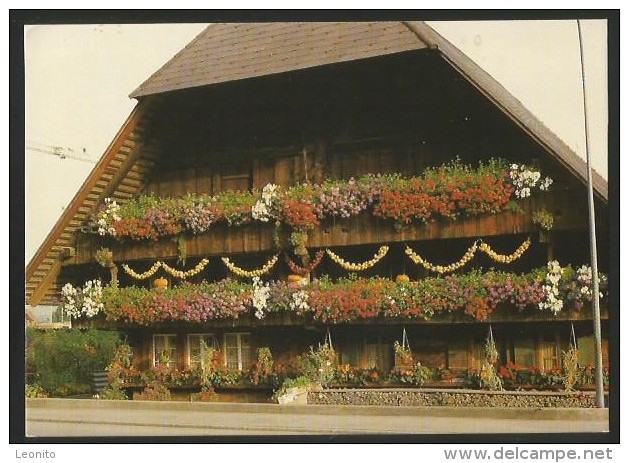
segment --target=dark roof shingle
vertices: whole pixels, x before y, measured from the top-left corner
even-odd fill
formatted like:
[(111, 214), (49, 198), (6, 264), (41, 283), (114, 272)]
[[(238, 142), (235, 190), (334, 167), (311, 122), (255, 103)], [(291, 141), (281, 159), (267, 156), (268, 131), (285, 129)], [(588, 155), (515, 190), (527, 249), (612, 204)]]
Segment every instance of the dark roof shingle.
[(187, 46), (129, 95), (135, 98), (189, 88), (202, 86), (342, 62), (425, 48), (424, 44), (402, 22), (364, 22), (338, 23), (297, 22), (293, 23), (256, 23), (212, 24), (202, 32)]

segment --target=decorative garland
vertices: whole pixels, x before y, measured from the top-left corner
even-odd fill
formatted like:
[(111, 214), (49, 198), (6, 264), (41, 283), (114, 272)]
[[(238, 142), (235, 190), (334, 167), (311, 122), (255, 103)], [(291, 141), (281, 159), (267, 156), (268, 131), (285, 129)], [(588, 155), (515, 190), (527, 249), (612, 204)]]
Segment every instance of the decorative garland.
[(229, 258), (223, 256), (222, 260), (229, 270), (239, 276), (244, 277), (250, 278), (259, 277), (269, 272), (276, 263), (278, 259), (279, 255), (275, 254), (264, 266), (259, 269), (248, 271), (241, 268), (232, 263)]
[(141, 273), (137, 273), (126, 264), (121, 264), (125, 272), (134, 278), (140, 280), (147, 279), (155, 274), (162, 264), (160, 261), (156, 261), (150, 269), (145, 272)]
[(181, 279), (185, 279), (195, 275), (203, 271), (209, 262), (209, 260), (204, 258), (192, 269), (185, 271), (178, 270), (169, 266), (168, 264), (160, 261), (155, 262), (149, 270), (140, 274), (131, 269), (127, 264), (123, 264), (122, 266), (126, 273), (136, 279), (141, 280), (146, 279), (154, 275), (160, 267), (163, 267), (166, 272), (173, 276)]
[(173, 276), (181, 279), (185, 279), (195, 275), (203, 271), (209, 262), (209, 259), (204, 258), (193, 268), (187, 271), (183, 271), (170, 267), (167, 263), (162, 263), (162, 266), (166, 272)]
[(326, 249), (328, 256), (336, 263), (346, 270), (351, 271), (363, 271), (368, 269), (372, 267), (384, 257), (388, 252), (390, 248), (386, 245), (380, 247), (378, 251), (371, 260), (356, 264), (356, 263), (347, 262), (340, 257), (329, 249)]
[(296, 274), (304, 275), (313, 271), (321, 262), (324, 255), (324, 250), (319, 250), (315, 255), (314, 259), (307, 265), (302, 267), (297, 264), (285, 253), (285, 260), (291, 271)]
[(530, 247), (531, 242), (529, 236), (511, 255), (504, 255), (496, 253), (487, 243), (481, 242), (479, 249), (484, 252), (492, 259), (497, 262), (504, 263), (508, 264), (521, 257), (524, 252)]
[(490, 245), (478, 239), (466, 252), (459, 261), (453, 263), (445, 266), (441, 265), (436, 265), (425, 260), (421, 256), (415, 252), (407, 245), (405, 251), (406, 255), (417, 265), (421, 265), (428, 270), (441, 274), (445, 273), (449, 273), (462, 267), (468, 263), (474, 256), (477, 250), (480, 250), (487, 254), (493, 260), (500, 263), (509, 264), (522, 256), (530, 246), (531, 242), (529, 237), (510, 255), (497, 254)]
[(474, 243), (465, 253), (459, 261), (445, 266), (433, 264), (423, 259), (420, 255), (416, 253), (407, 245), (405, 251), (409, 258), (417, 265), (421, 265), (428, 270), (442, 274), (451, 272), (466, 265), (473, 257), (478, 247), (477, 241)]

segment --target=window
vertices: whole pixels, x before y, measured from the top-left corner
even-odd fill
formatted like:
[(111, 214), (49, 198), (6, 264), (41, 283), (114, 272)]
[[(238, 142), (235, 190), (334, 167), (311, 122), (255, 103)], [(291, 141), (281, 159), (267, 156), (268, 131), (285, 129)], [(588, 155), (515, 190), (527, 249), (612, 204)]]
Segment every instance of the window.
[(235, 162), (233, 163), (225, 164), (221, 166), (221, 178), (220, 183), (221, 191), (231, 191), (229, 190), (248, 191), (252, 188), (251, 181), (251, 174), (250, 170), (251, 168), (249, 164), (245, 162)]
[(250, 365), (251, 360), (250, 345), (250, 337), (249, 333), (227, 333), (225, 336), (225, 358), (227, 369), (240, 370), (247, 369)]
[(203, 334), (188, 334), (188, 366), (193, 369), (202, 367), (204, 360), (207, 361), (206, 355), (207, 349), (211, 348), (218, 349), (218, 342), (214, 334), (210, 333)]
[(447, 351), (448, 359), (448, 369), (466, 369), (468, 366), (468, 347), (466, 342), (459, 341), (455, 341), (448, 345)]
[(177, 347), (177, 335), (173, 334), (155, 334), (153, 337), (153, 366), (162, 365), (166, 365), (171, 368), (175, 367), (177, 363), (178, 348)]
[(352, 366), (359, 366), (360, 358), (361, 345), (357, 340), (352, 343), (347, 342), (340, 346), (339, 359), (340, 364), (348, 364)]
[(524, 366), (531, 367), (536, 365), (535, 345), (535, 341), (531, 338), (526, 338), (524, 339), (518, 339), (514, 341), (514, 357), (515, 363)]
[(366, 351), (367, 367), (370, 368), (377, 368), (383, 370), (388, 370), (392, 368), (393, 364), (392, 349), (393, 351), (393, 342), (386, 338), (375, 333), (367, 333), (365, 347)]

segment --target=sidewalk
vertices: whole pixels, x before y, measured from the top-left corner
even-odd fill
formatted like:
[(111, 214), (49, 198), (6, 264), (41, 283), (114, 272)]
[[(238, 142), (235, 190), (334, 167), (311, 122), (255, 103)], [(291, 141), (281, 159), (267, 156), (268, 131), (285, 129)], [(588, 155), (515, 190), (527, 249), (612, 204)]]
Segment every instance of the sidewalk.
[(216, 403), (117, 401), (60, 399), (27, 399), (26, 412), (27, 436), (146, 436), (163, 435), (180, 436), (203, 435), (286, 435), (383, 434), (471, 434), (608, 432), (608, 409), (516, 409), (494, 408), (337, 406)]

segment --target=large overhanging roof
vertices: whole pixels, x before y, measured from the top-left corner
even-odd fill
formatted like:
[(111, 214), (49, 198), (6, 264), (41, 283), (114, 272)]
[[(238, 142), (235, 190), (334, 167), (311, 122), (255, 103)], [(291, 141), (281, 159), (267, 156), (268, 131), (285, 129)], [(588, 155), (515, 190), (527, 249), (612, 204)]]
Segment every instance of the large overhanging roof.
[[(586, 163), (489, 74), (448, 41), (422, 21), (409, 22), (304, 22), (212, 24), (134, 91), (130, 96), (136, 98), (274, 74), (402, 52), (427, 48), (437, 49), (450, 65), (476, 87), (502, 111), (572, 172), (584, 181), (587, 177)], [(596, 193), (606, 201), (608, 194), (608, 182), (595, 172), (593, 182)]]
[[(219, 84), (223, 82), (246, 79), (296, 70), (426, 48), (436, 49), (449, 65), (472, 84), (490, 101), (575, 176), (584, 182), (587, 177), (586, 163), (489, 74), (423, 22), (363, 22), (359, 23), (300, 23), (212, 24), (130, 95), (141, 100), (103, 155), (101, 159), (27, 266), (25, 296), (28, 304), (54, 303), (58, 293), (57, 279), (62, 261), (72, 249), (75, 234), (87, 218), (108, 195), (122, 201), (141, 193), (154, 164), (149, 147), (141, 145), (141, 135), (150, 116), (161, 104), (161, 95), (174, 91)], [(607, 201), (608, 193), (607, 181), (594, 172), (593, 185), (599, 200)]]
[(402, 22), (352, 22), (322, 23), (295, 22), (291, 23), (258, 23), (212, 24), (134, 91), (130, 96), (136, 98), (161, 93), (280, 73), (335, 63), (351, 61), (401, 52), (426, 48), (425, 44)]

